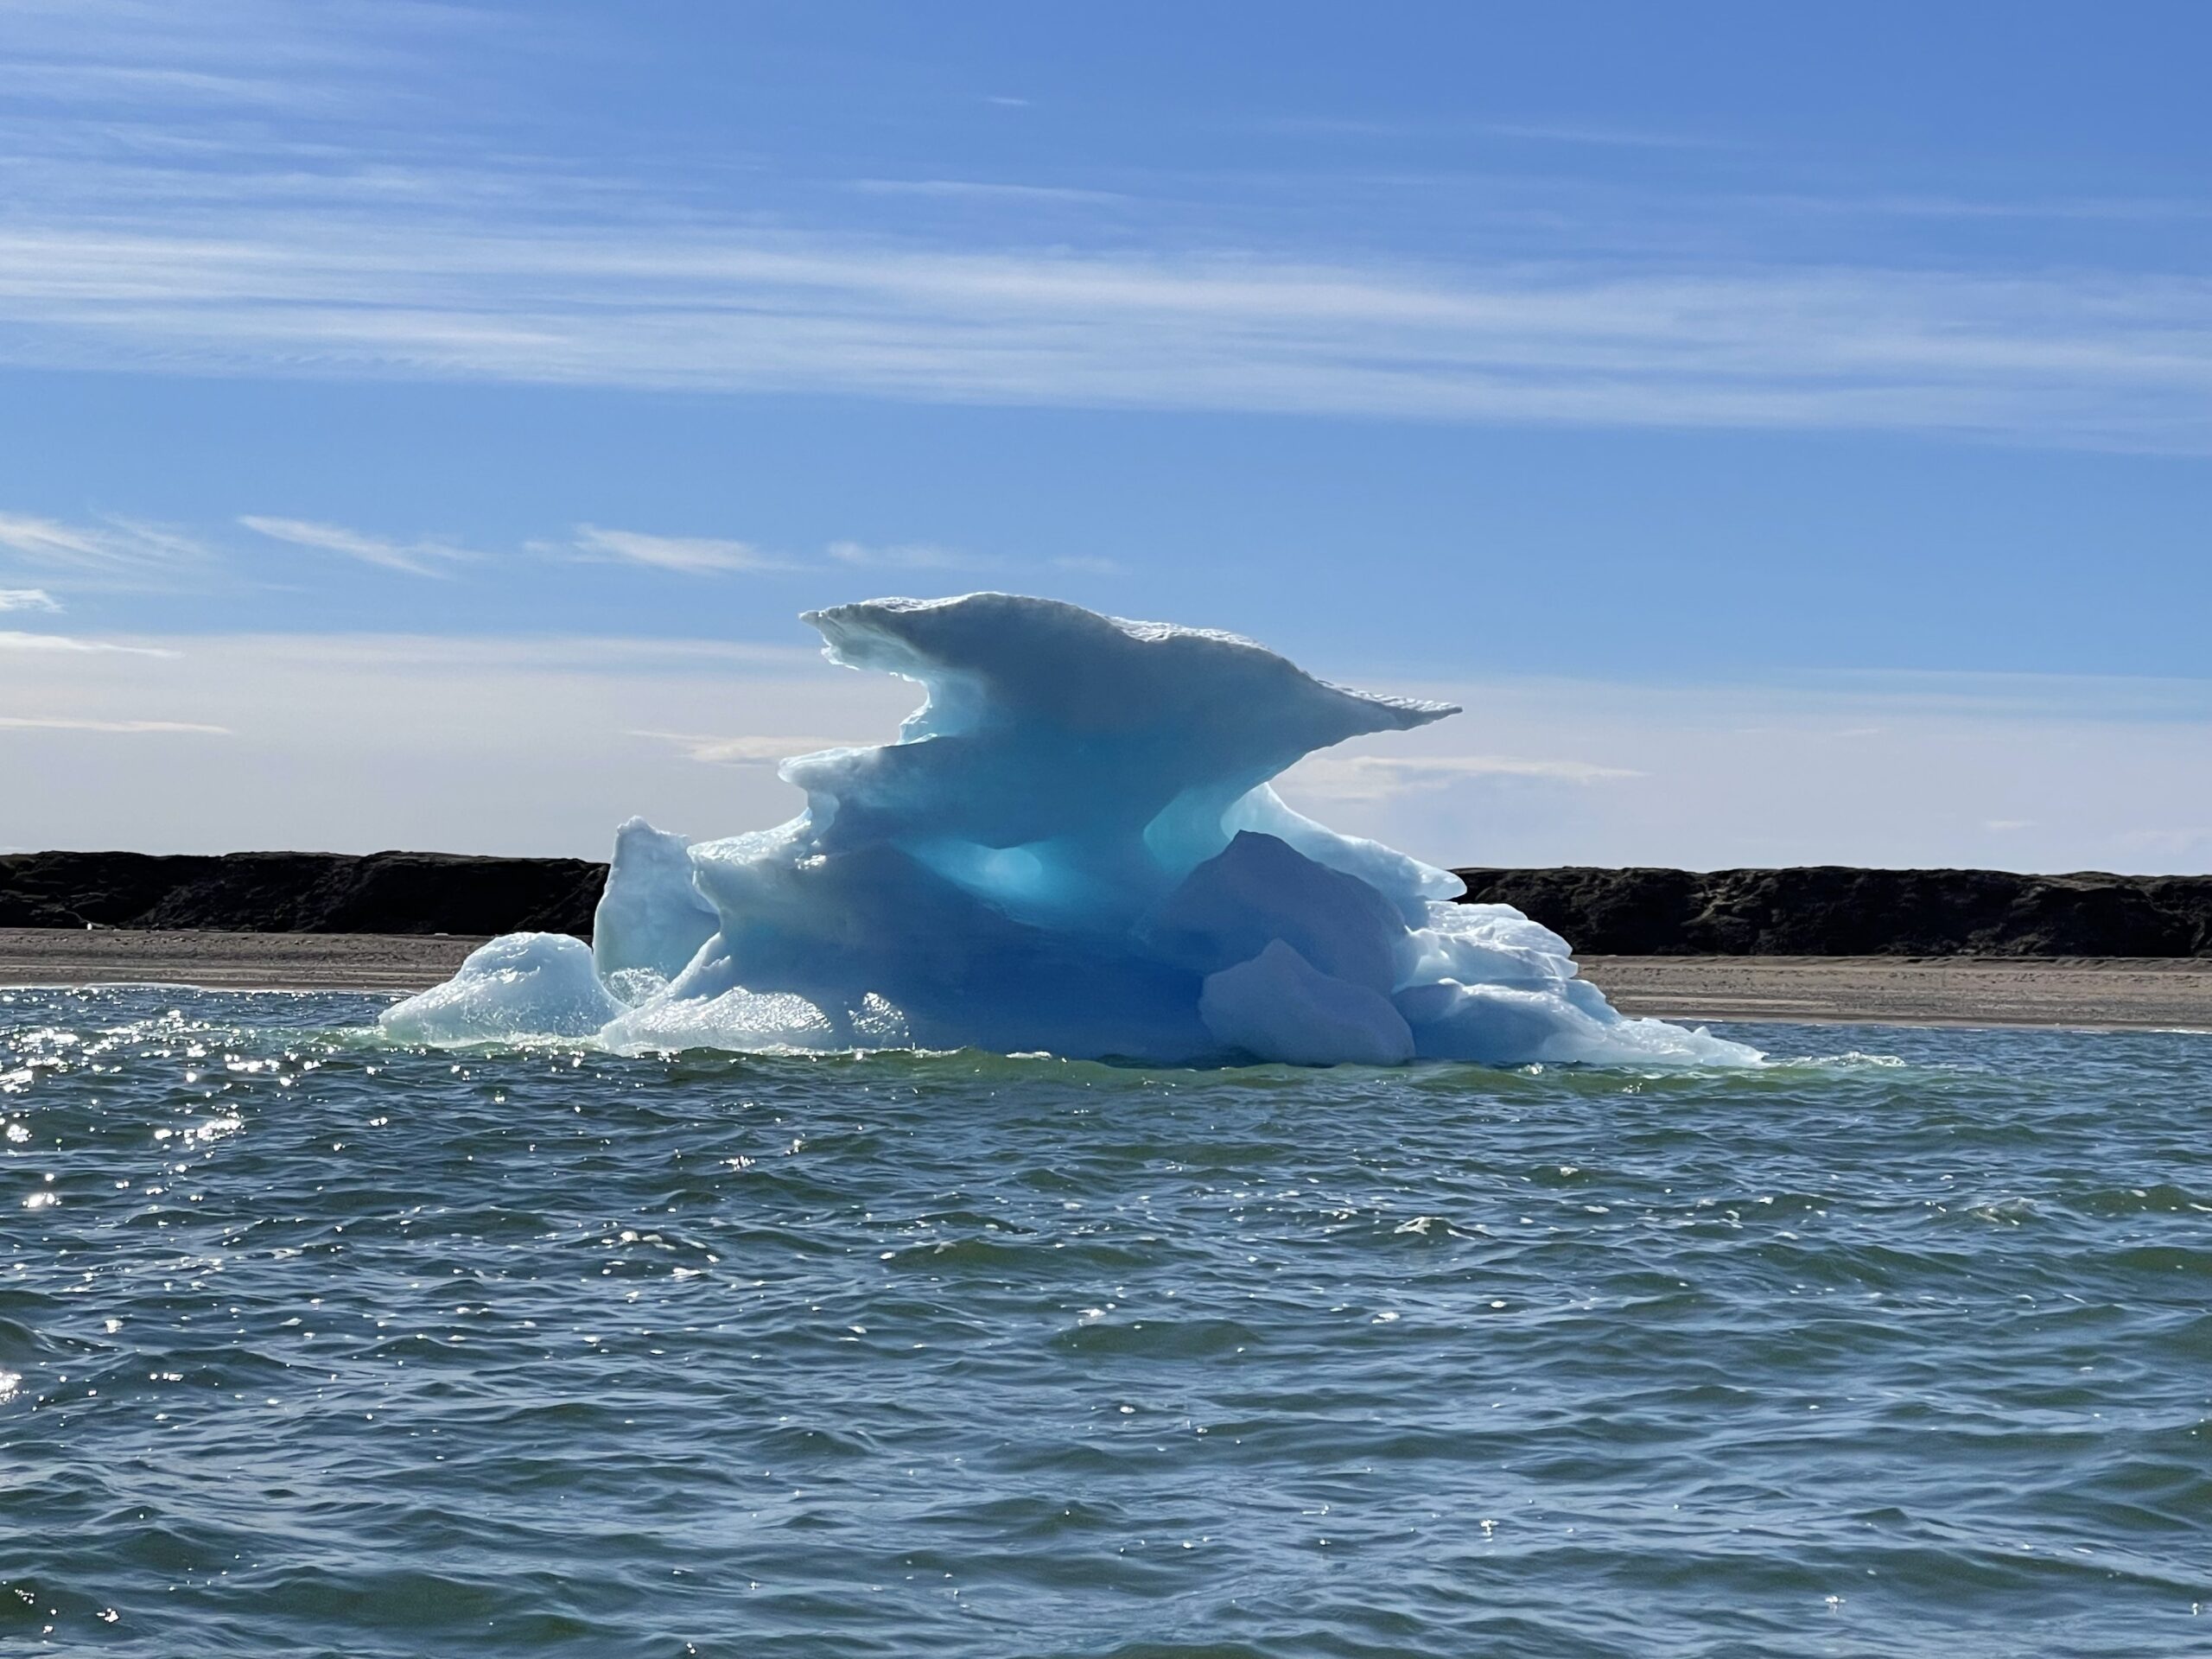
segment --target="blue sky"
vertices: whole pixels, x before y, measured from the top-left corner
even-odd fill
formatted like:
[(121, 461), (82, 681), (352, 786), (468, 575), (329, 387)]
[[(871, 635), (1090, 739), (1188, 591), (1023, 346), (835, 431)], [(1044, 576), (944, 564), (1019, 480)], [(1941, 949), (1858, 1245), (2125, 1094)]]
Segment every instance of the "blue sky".
[(766, 763), (779, 741), (873, 735), (899, 699), (813, 665), (797, 610), (872, 594), (1007, 587), (1253, 633), (1334, 677), (1457, 696), (1466, 718), (1294, 779), (1313, 809), (1454, 861), (1926, 861), (2173, 868), (2212, 866), (2211, 606), (2212, 136), (2199, 86), (2212, 20), (2196, 6), (1612, 6), (446, 5), (0, 0), (0, 765), (29, 785), (0, 800), (0, 845), (420, 844), (588, 852), (635, 806), (726, 832), (788, 807)]

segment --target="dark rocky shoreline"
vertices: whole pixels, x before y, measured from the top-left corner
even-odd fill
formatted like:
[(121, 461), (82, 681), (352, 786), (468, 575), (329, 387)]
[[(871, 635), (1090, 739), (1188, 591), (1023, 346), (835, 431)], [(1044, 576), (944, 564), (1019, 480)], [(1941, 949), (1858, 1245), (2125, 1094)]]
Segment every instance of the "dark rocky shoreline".
[(128, 852), (56, 852), (0, 855), (0, 928), (97, 927), (257, 932), (486, 935), (520, 931), (556, 931), (588, 935), (607, 867), (583, 860), (510, 858), (402, 852), (357, 855), (253, 851), (217, 855), (149, 855)]
[(2212, 876), (2134, 876), (2091, 873), (2049, 875), (1960, 869), (1898, 870), (1823, 866), (1697, 872), (1658, 868), (1461, 869), (1471, 901), (1509, 903), (1563, 934), (1582, 954), (1632, 956), (2212, 957)]
[[(2212, 957), (2212, 876), (2036, 875), (1977, 870), (1889, 870), (1833, 867), (1719, 871), (1565, 867), (1529, 869), (1463, 868), (1470, 900), (1511, 904), (1565, 935), (1582, 954), (1629, 956)], [(126, 853), (52, 852), (0, 855), (0, 928), (114, 928), (289, 933), (480, 936), (529, 929), (588, 934), (606, 867), (588, 861), (389, 852), (359, 856), (286, 852), (160, 856)]]

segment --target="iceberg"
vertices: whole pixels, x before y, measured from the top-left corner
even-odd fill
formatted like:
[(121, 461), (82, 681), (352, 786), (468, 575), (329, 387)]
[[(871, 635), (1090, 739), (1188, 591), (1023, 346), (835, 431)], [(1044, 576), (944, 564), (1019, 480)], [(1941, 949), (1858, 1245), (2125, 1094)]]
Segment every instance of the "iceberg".
[(538, 932), (508, 935), (493, 940), (472, 952), (452, 979), (386, 1010), (382, 1021), (385, 1031), (424, 1042), (468, 1042), (538, 1037), (568, 1039), (595, 1036), (623, 1011), (594, 971), (590, 948), (568, 936)]
[(449, 982), (388, 1008), (381, 1028), (395, 1039), (447, 1043), (589, 1037), (618, 1052), (964, 1047), (1157, 1063), (1401, 1064), (1420, 1058), (1512, 1064), (1709, 1065), (1756, 1063), (1757, 1052), (1695, 1029), (1621, 1015), (1579, 973), (1567, 942), (1510, 907), (1460, 904), (1458, 878), (1376, 842), (1338, 834), (1287, 807), (1269, 782), (1303, 755), (1354, 737), (1416, 728), (1459, 711), (1449, 705), (1360, 692), (1323, 682), (1250, 640), (1218, 632), (1115, 619), (1058, 601), (987, 592), (936, 601), (880, 600), (806, 613), (832, 663), (915, 681), (925, 696), (893, 743), (809, 753), (783, 762), (779, 774), (806, 794), (806, 810), (776, 828), (696, 844), (634, 818), (620, 827), (592, 941), (520, 934), (485, 944)]

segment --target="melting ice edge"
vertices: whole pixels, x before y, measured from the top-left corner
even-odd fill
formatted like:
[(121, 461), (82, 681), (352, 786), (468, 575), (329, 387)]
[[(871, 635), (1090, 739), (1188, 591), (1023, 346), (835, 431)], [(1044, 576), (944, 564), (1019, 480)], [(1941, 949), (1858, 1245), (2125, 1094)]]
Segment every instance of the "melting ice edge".
[(1421, 1057), (1483, 1064), (1754, 1065), (1757, 1052), (1699, 1030), (1621, 1015), (1578, 972), (1567, 941), (1509, 906), (1457, 904), (1458, 878), (1376, 842), (1337, 833), (1287, 807), (1268, 782), (1305, 754), (1356, 736), (1424, 725), (1456, 709), (1332, 686), (1253, 642), (1222, 632), (1109, 618), (1065, 602), (988, 593), (936, 601), (879, 600), (808, 613), (831, 662), (918, 681), (927, 697), (892, 744), (801, 755), (779, 771), (807, 795), (807, 810), (778, 828), (696, 844), (634, 818), (620, 826), (591, 945), (563, 934), (510, 934), (479, 948), (449, 982), (392, 1006), (380, 1021), (393, 1039), (442, 1043), (588, 1039), (620, 1052), (960, 1047), (1165, 1063), (1400, 1064)]

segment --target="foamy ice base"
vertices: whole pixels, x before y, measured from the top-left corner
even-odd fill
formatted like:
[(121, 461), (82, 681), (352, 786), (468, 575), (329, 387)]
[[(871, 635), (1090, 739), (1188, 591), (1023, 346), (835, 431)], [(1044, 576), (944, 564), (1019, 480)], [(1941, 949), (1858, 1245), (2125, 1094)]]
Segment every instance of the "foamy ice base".
[(620, 827), (592, 944), (552, 934), (508, 935), (481, 947), (448, 982), (393, 1006), (380, 1023), (394, 1039), (446, 1043), (588, 1038), (618, 1052), (960, 1047), (1147, 1061), (1396, 1065), (1419, 1058), (1492, 1063), (1699, 1065), (1755, 1064), (1757, 1052), (1697, 1030), (1621, 1015), (1578, 973), (1567, 942), (1508, 906), (1457, 904), (1458, 878), (1373, 842), (1338, 834), (1287, 808), (1268, 782), (1304, 754), (1355, 736), (1424, 725), (1456, 709), (1330, 686), (1250, 641), (1218, 632), (1120, 620), (1057, 601), (982, 593), (944, 601), (881, 600), (808, 613), (832, 662), (918, 681), (927, 696), (891, 745), (809, 753), (784, 762), (779, 775), (805, 791), (807, 810), (775, 829), (696, 844), (634, 818)]

